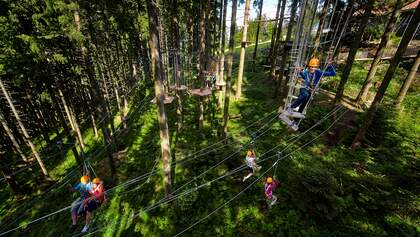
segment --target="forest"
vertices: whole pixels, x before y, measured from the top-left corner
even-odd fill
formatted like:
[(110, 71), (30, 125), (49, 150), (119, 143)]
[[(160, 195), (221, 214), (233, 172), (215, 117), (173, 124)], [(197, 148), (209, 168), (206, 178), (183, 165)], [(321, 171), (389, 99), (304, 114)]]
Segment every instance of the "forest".
[(420, 0), (94, 0), (0, 0), (0, 204), (0, 236), (390, 236), (420, 236), (420, 71)]

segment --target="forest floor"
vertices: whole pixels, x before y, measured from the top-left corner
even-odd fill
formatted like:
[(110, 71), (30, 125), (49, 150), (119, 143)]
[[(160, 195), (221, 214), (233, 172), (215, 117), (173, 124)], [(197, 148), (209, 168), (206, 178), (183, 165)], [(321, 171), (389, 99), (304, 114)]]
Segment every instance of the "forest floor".
[[(366, 146), (354, 152), (348, 149), (362, 118), (361, 108), (357, 108), (352, 101), (356, 96), (367, 73), (367, 62), (358, 62), (354, 65), (345, 93), (351, 109), (342, 108), (332, 114), (331, 96), (338, 84), (340, 75), (325, 81), (322, 87), (326, 92), (318, 95), (301, 125), (298, 133), (290, 133), (277, 118), (279, 99), (273, 97), (273, 83), (267, 79), (268, 75), (259, 64), (254, 72), (246, 72), (244, 77), (243, 98), (231, 101), (230, 109), (229, 138), (223, 142), (219, 137), (223, 111), (213, 106), (206, 106), (205, 123), (203, 129), (197, 129), (196, 120), (197, 99), (187, 94), (183, 95), (184, 115), (184, 130), (177, 135), (175, 126), (176, 116), (174, 104), (167, 106), (173, 159), (172, 171), (174, 198), (171, 202), (159, 204), (164, 197), (158, 126), (156, 119), (156, 109), (149, 99), (139, 99), (130, 106), (129, 129), (117, 133), (118, 146), (114, 158), (117, 163), (117, 174), (114, 179), (110, 179), (102, 142), (95, 138), (91, 130), (85, 130), (86, 143), (90, 149), (86, 156), (91, 157), (91, 164), (98, 176), (104, 178), (106, 187), (113, 190), (109, 193), (107, 203), (94, 213), (95, 217), (90, 232), (92, 236), (173, 236), (178, 233), (188, 236), (409, 236), (418, 236), (420, 229), (419, 147), (420, 125), (418, 87), (410, 90), (401, 113), (395, 113), (390, 105), (398, 90), (402, 80), (407, 73), (403, 62), (392, 82), (383, 107), (379, 112), (366, 138)], [(69, 236), (70, 213), (67, 209), (26, 227), (29, 221), (69, 206), (78, 194), (70, 195), (66, 187), (67, 183), (76, 184), (80, 174), (74, 168), (75, 162), (69, 150), (61, 159), (48, 162), (48, 167), (58, 183), (25, 197), (11, 197), (7, 188), (0, 189), (1, 232), (17, 226), (22, 226), (12, 236)], [(244, 164), (244, 152), (251, 148), (255, 149), (262, 165), (259, 175), (242, 182), (247, 171), (236, 169)], [(263, 182), (260, 178), (275, 174), (280, 183), (280, 188), (274, 192), (278, 197), (277, 205), (268, 210), (263, 194)], [(377, 79), (383, 77), (387, 65), (383, 65), (378, 69)], [(248, 58), (252, 53), (253, 47), (247, 49)], [(194, 226), (183, 234), (184, 230), (197, 222)], [(216, 97), (209, 97), (213, 102), (217, 103)], [(304, 132), (319, 122), (318, 126)], [(376, 88), (372, 88), (371, 99)], [(278, 158), (277, 166), (272, 166)]]

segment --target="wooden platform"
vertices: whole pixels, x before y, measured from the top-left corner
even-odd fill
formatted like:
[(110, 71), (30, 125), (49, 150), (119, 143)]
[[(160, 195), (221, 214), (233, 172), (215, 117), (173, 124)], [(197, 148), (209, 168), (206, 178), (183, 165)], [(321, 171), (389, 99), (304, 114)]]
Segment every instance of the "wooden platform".
[[(173, 102), (174, 98), (175, 97), (166, 95), (164, 100), (164, 104), (171, 104)], [(151, 100), (152, 103), (156, 103), (156, 97)]]
[(191, 94), (195, 95), (196, 96), (209, 96), (211, 93), (211, 89), (209, 88), (200, 88), (198, 89), (191, 89)]
[(175, 88), (175, 89), (179, 91), (183, 91), (188, 89), (188, 87), (184, 85), (181, 85)]
[(172, 85), (168, 87), (170, 88), (168, 89), (172, 90), (183, 91), (188, 89), (189, 88), (185, 85), (181, 85), (177, 87), (174, 85)]

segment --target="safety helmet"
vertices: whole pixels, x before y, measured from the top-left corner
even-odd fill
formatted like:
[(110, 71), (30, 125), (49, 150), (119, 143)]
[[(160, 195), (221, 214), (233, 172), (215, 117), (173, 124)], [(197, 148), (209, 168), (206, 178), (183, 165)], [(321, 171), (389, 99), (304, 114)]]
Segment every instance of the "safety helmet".
[(92, 180), (92, 183), (99, 184), (100, 183), (100, 179), (96, 177)]
[(309, 67), (318, 67), (320, 66), (320, 62), (318, 58), (312, 57), (314, 58), (311, 58), (308, 64)]
[(80, 182), (83, 183), (87, 183), (89, 181), (89, 177), (85, 175), (81, 177)]
[(267, 183), (272, 183), (273, 182), (273, 178), (272, 177), (268, 177), (267, 179)]

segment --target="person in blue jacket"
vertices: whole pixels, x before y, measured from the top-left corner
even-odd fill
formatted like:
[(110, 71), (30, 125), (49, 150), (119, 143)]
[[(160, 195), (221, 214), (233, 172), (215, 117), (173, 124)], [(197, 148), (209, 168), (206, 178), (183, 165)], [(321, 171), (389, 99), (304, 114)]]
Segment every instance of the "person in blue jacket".
[(299, 108), (298, 113), (302, 113), (311, 96), (314, 92), (318, 84), (323, 77), (330, 76), (335, 76), (336, 72), (335, 67), (331, 65), (333, 61), (329, 61), (325, 71), (319, 70), (320, 63), (318, 58), (312, 58), (308, 64), (308, 69), (302, 70), (299, 75), (303, 79), (304, 85), (299, 92), (300, 93), (297, 99), (293, 101), (291, 105), (291, 109)]

